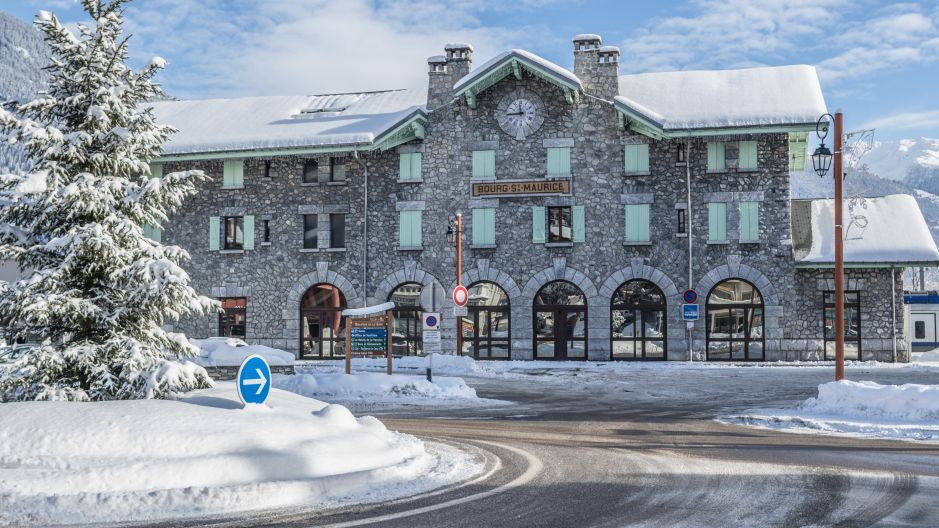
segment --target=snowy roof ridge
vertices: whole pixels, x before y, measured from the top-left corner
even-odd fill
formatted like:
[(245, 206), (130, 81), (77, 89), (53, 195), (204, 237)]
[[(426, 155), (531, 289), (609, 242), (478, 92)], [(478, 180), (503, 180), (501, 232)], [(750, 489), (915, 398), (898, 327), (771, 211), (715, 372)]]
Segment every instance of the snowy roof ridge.
[(475, 81), (496, 69), (503, 63), (512, 59), (516, 59), (532, 67), (537, 68), (561, 78), (580, 89), (583, 89), (583, 85), (579, 78), (572, 72), (527, 50), (519, 49), (511, 49), (498, 54), (482, 64), (457, 81), (453, 88), (454, 92), (459, 92)]
[(718, 128), (736, 128), (814, 124), (819, 116), (827, 112), (816, 70), (813, 66), (802, 65), (724, 70), (701, 70), (632, 74), (619, 76), (619, 95), (613, 99), (619, 109), (648, 117), (653, 123), (664, 131)]
[(602, 40), (601, 36), (597, 34), (584, 33), (576, 35), (571, 40), (575, 42), (577, 41), (594, 40)]
[[(852, 211), (850, 207), (844, 209), (844, 250), (845, 262), (849, 264), (900, 264), (939, 265), (939, 252), (914, 196), (904, 194), (896, 194), (887, 196), (867, 198)], [(826, 265), (834, 262), (834, 200), (829, 198), (817, 199), (793, 199), (792, 216), (793, 252), (796, 264), (809, 265)], [(798, 219), (807, 217), (808, 221)]]

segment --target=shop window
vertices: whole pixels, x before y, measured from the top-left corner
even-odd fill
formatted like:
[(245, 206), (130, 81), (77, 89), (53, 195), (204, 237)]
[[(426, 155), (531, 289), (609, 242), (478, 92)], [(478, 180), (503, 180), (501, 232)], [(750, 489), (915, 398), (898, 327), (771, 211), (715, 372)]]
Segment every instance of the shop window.
[(300, 354), (302, 359), (340, 359), (345, 357), (345, 334), (344, 319), (341, 313), (346, 307), (346, 299), (339, 289), (332, 285), (323, 283), (312, 286), (305, 293), (300, 303)]
[(420, 295), (423, 285), (418, 283), (404, 283), (395, 288), (388, 297), (388, 301), (394, 302), (393, 318), (392, 353), (396, 356), (404, 356), (419, 355), (423, 354), (422, 331), (423, 325), (422, 321), (423, 311), (420, 305)]
[(222, 311), (219, 315), (219, 337), (233, 337), (242, 339), (246, 339), (246, 298), (241, 297), (239, 298), (224, 298), (220, 299)]
[[(844, 291), (844, 355), (845, 359), (858, 360), (862, 359), (860, 318), (861, 308), (859, 291)], [(836, 303), (834, 291), (826, 291), (823, 295), (823, 318), (825, 353), (825, 359), (834, 360), (836, 355), (835, 314)]]
[(708, 361), (721, 360), (740, 360), (761, 361), (765, 359), (764, 312), (763, 299), (758, 289), (750, 283), (741, 279), (730, 279), (719, 283), (712, 288), (707, 297), (705, 322), (706, 326), (706, 347)]
[(611, 303), (611, 359), (666, 360), (667, 319), (665, 295), (657, 285), (645, 280), (637, 279), (626, 282), (615, 291)]
[(510, 359), (510, 307), (508, 295), (499, 285), (491, 282), (479, 282), (468, 287), (468, 316), (463, 319), (464, 338), (463, 343), (463, 354), (471, 356), (478, 360), (493, 359)]
[(536, 295), (533, 304), (533, 329), (535, 348), (535, 359), (575, 359), (586, 360), (587, 326), (587, 314), (586, 297), (581, 290), (568, 281), (554, 281), (543, 286)]

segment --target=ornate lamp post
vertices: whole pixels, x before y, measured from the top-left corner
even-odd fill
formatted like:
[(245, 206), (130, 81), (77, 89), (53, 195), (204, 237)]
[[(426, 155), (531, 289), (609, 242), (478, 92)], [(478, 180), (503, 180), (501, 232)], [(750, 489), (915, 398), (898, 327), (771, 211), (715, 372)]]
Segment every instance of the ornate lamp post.
[[(454, 217), (449, 220), (446, 234), (448, 242), (452, 244), (455, 243), (456, 249), (456, 283), (459, 287), (462, 283), (462, 215), (458, 213)], [(462, 355), (462, 344), (463, 338), (462, 317), (455, 317), (456, 327), (456, 349), (457, 355)]]
[[(837, 382), (844, 378), (844, 266), (843, 243), (843, 214), (842, 207), (843, 197), (842, 184), (844, 176), (843, 167), (843, 115), (839, 110), (835, 115), (825, 114), (818, 119), (816, 131), (821, 143), (812, 156), (813, 169), (821, 177), (826, 176), (834, 159), (835, 245), (835, 318), (834, 327), (836, 347), (836, 367), (835, 378)], [(822, 124), (825, 117), (834, 122), (834, 154), (826, 147), (824, 141), (828, 134), (829, 123)]]

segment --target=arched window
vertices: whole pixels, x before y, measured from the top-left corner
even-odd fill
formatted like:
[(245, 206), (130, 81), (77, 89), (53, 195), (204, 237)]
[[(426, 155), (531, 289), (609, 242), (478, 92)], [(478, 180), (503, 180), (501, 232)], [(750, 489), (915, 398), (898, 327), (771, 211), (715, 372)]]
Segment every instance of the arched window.
[(393, 311), (394, 321), (392, 341), (392, 351), (395, 356), (412, 355), (419, 355), (423, 354), (422, 341), (422, 317), (423, 313), (420, 303), (420, 294), (423, 287), (420, 283), (405, 283), (396, 287), (388, 297), (388, 301), (394, 302), (396, 306)]
[(586, 359), (587, 329), (587, 311), (586, 298), (582, 291), (573, 284), (566, 281), (555, 281), (544, 285), (534, 298), (533, 311), (535, 359)]
[(761, 361), (765, 359), (764, 348), (764, 310), (763, 299), (758, 289), (750, 283), (741, 279), (729, 279), (715, 285), (708, 294), (706, 306), (706, 343), (708, 360), (750, 360)]
[(468, 287), (468, 316), (463, 319), (464, 325), (463, 355), (471, 355), (477, 359), (510, 359), (510, 306), (508, 297), (504, 289), (492, 282), (478, 282)]
[(345, 357), (344, 341), (345, 337), (345, 330), (341, 311), (346, 308), (346, 300), (340, 290), (331, 284), (322, 283), (312, 286), (305, 293), (300, 302), (300, 341), (301, 359), (336, 359)]
[(318, 183), (318, 161), (314, 159), (309, 159), (304, 162), (302, 177), (302, 183)]
[(637, 279), (626, 282), (615, 291), (611, 301), (611, 359), (639, 359), (666, 360), (666, 302), (664, 293), (652, 282)]

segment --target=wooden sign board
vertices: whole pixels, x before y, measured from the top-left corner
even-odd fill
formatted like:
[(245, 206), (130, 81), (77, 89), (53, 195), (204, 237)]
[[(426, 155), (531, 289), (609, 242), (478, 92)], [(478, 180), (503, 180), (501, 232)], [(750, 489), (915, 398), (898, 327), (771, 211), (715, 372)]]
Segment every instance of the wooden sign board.
[(567, 179), (561, 179), (551, 180), (540, 179), (536, 180), (498, 180), (483, 182), (476, 182), (472, 184), (472, 197), (497, 197), (555, 195), (565, 195), (571, 193), (571, 181)]
[(387, 358), (387, 372), (390, 376), (392, 371), (391, 354), (391, 338), (393, 319), (389, 312), (385, 315), (360, 318), (346, 317), (346, 374), (351, 373), (351, 353), (367, 353), (371, 354), (384, 353)]

